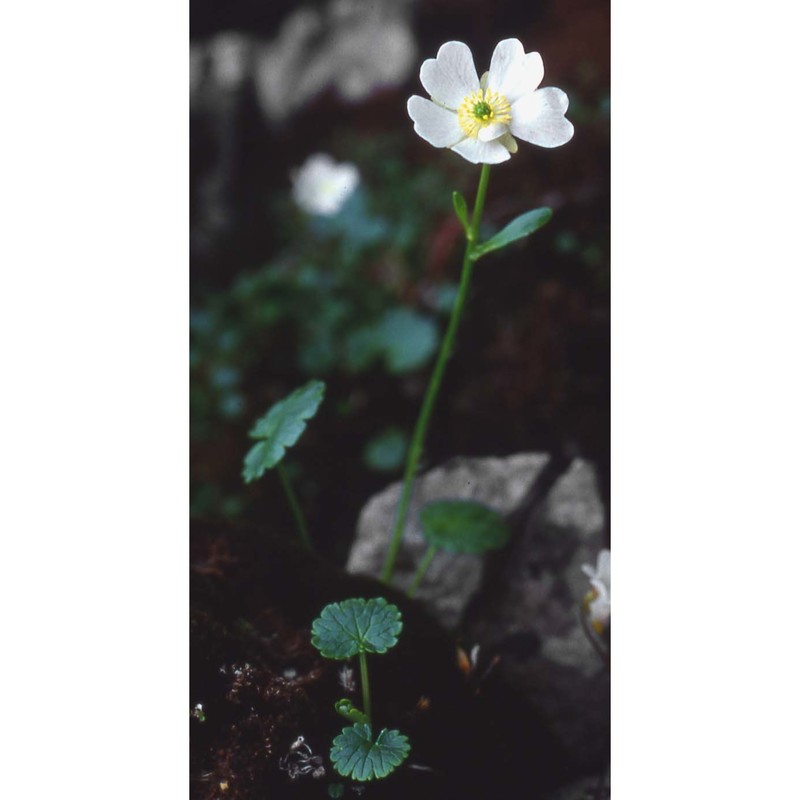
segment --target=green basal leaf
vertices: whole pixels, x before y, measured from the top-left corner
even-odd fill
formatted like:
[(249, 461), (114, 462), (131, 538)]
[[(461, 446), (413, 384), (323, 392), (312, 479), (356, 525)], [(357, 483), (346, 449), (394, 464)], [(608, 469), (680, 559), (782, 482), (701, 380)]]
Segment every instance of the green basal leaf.
[(402, 629), (402, 617), (398, 608), (383, 598), (361, 599), (357, 598), (327, 605), (312, 625), (312, 643), (326, 658), (345, 659), (360, 653), (384, 653), (396, 644), (398, 636)]
[(272, 457), (269, 442), (263, 441), (253, 446), (245, 456), (242, 476), (247, 483), (257, 479), (269, 468), (267, 465)]
[(469, 214), (466, 200), (460, 192), (454, 190), (452, 197), (454, 210), (466, 233), (469, 229)]
[(435, 292), (434, 301), (435, 308), (438, 312), (447, 313), (451, 312), (456, 301), (459, 288), (457, 284), (451, 283), (442, 283)]
[(344, 793), (344, 785), (339, 783), (328, 784), (327, 790), (328, 796), (331, 798), (337, 799), (343, 797)]
[(351, 372), (359, 372), (369, 367), (381, 354), (383, 350), (382, 338), (374, 325), (358, 328), (347, 335), (344, 348), (344, 365)]
[(342, 716), (352, 722), (361, 723), (367, 723), (368, 719), (366, 715), (354, 706), (352, 702), (348, 699), (344, 698), (339, 700), (335, 703), (335, 710)]
[(504, 247), (533, 233), (545, 225), (552, 217), (552, 209), (545, 207), (529, 211), (519, 216), (489, 240), (475, 247), (476, 258)]
[(435, 352), (439, 339), (438, 330), (432, 319), (408, 308), (399, 308), (388, 311), (379, 323), (378, 332), (383, 349), (387, 369), (392, 373), (402, 373), (416, 369), (424, 365)]
[(429, 544), (441, 549), (452, 552), (478, 554), (490, 550), (499, 548), (506, 544), (510, 536), (510, 530), (503, 517), (497, 512), (477, 502), (458, 500), (433, 501), (420, 510), (420, 519), (423, 535)]
[(261, 477), (266, 470), (274, 467), (283, 459), (286, 449), (296, 443), (306, 427), (306, 421), (316, 414), (324, 396), (325, 382), (312, 380), (270, 408), (266, 415), (258, 420), (249, 434), (251, 438), (262, 440), (252, 447), (245, 457), (243, 475), (245, 481), (250, 482)]
[(409, 308), (394, 308), (386, 311), (380, 319), (349, 334), (345, 342), (344, 355), (345, 367), (352, 372), (359, 372), (369, 367), (379, 358), (383, 360), (388, 371), (397, 375), (423, 366), (434, 354), (439, 341), (439, 332), (434, 320)]
[(387, 776), (404, 761), (410, 750), (407, 737), (396, 730), (382, 729), (373, 743), (369, 724), (357, 724), (344, 729), (333, 741), (330, 757), (336, 771), (341, 775), (357, 781), (366, 781)]
[(388, 472), (398, 469), (403, 465), (408, 445), (408, 438), (405, 432), (397, 428), (389, 428), (371, 439), (366, 445), (363, 456), (364, 461), (369, 468), (378, 471)]

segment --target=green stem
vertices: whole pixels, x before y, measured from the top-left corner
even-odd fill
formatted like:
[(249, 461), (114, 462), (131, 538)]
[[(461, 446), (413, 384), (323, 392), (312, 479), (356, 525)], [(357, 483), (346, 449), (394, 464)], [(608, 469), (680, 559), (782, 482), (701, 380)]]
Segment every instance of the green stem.
[(364, 711), (371, 729), (372, 724), (371, 701), (367, 665), (366, 653), (360, 651), (359, 655), (361, 678), (362, 695)]
[(425, 395), (409, 448), (395, 526), (381, 575), (381, 580), (386, 583), (390, 580), (401, 542), (408, 513), (413, 483), (432, 413), (442, 380), (447, 362), (452, 352), (470, 284), (472, 272), (476, 258), (475, 249), (488, 186), (489, 165), (484, 163), (481, 173), (471, 222), (467, 234), (467, 242), (464, 254), (459, 288), (450, 319)]
[(474, 246), (477, 239), (478, 231), (483, 212), (488, 185), (489, 173), (489, 165), (485, 163), (482, 167), (470, 229), (467, 235), (469, 243), (468, 252), (471, 256), (471, 251)]
[(413, 597), (417, 590), (432, 561), (438, 550), (434, 545), (430, 545), (427, 550), (407, 591), (407, 597)]
[(286, 471), (282, 463), (277, 464), (277, 471), (284, 489), (286, 493), (291, 510), (296, 523), (302, 544), (310, 552), (314, 551), (303, 514), (296, 496), (293, 490)]

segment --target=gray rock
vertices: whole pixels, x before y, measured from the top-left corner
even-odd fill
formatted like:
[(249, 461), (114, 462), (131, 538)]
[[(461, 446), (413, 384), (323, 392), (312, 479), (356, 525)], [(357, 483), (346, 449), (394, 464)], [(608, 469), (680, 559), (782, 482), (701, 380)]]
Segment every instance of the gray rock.
[[(485, 503), (501, 513), (508, 514), (519, 505), (549, 460), (547, 454), (520, 454), (502, 458), (456, 458), (418, 478), (413, 494), (404, 537), (396, 562), (393, 583), (405, 588), (410, 584), (418, 564), (427, 548), (418, 523), (419, 510), (424, 504), (441, 499), (468, 499)], [(452, 628), (457, 625), (470, 598), (480, 586), (484, 560), (474, 555), (439, 552), (435, 557), (417, 594), (444, 626)], [(397, 482), (369, 500), (360, 515), (355, 540), (346, 566), (349, 571), (378, 577), (381, 571), (395, 522), (396, 509), (401, 491), (401, 482)]]
[(580, 566), (595, 563), (598, 551), (604, 546), (604, 514), (593, 467), (578, 458), (559, 477), (542, 501), (521, 517), (511, 545), (489, 558), (486, 579), (462, 621), (461, 632), (470, 641), (479, 642), (487, 653), (500, 655), (499, 670), (506, 681), (526, 697), (534, 709), (543, 717), (580, 772), (600, 769), (607, 763), (610, 733), (609, 721), (610, 683), (606, 664), (587, 638), (580, 621), (579, 607), (590, 586)]
[(410, 24), (411, 4), (408, 0), (331, 0), (324, 8), (302, 5), (286, 17), (276, 38), (258, 49), (253, 77), (257, 96), (264, 114), (273, 122), (281, 122), (327, 89), (334, 88), (346, 102), (361, 102), (377, 89), (400, 85), (407, 79), (417, 62), (416, 45)]
[[(607, 666), (588, 640), (580, 622), (579, 607), (590, 586), (580, 566), (595, 563), (597, 554), (604, 545), (604, 510), (592, 465), (577, 458), (563, 469), (545, 454), (521, 454), (505, 458), (456, 459), (419, 477), (405, 536), (398, 558), (393, 582), (407, 587), (426, 548), (416, 519), (421, 505), (436, 499), (455, 498), (479, 500), (509, 516), (513, 537), (506, 548), (483, 557), (438, 553), (417, 595), (446, 627), (457, 628), (466, 644), (480, 643), (483, 663), (496, 654), (501, 658), (496, 668), (502, 679), (527, 699), (533, 711), (542, 717), (571, 758), (575, 774), (598, 773), (607, 764), (610, 734), (609, 716), (610, 686)], [(347, 569), (376, 576), (380, 573), (392, 528), (400, 490), (399, 482), (371, 499), (362, 511)]]

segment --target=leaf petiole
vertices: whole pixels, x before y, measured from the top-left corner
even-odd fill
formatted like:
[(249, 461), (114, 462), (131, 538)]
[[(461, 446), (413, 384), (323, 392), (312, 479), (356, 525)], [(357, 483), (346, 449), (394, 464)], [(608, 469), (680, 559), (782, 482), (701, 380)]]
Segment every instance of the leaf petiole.
[(313, 548), (307, 526), (300, 506), (292, 487), (286, 471), (282, 463), (278, 463), (276, 467), (278, 474), (286, 494), (298, 531), (302, 544), (309, 552), (313, 552)]
[(433, 559), (438, 551), (437, 547), (430, 544), (422, 560), (421, 561), (412, 581), (407, 590), (407, 597), (413, 597), (419, 587)]
[(372, 725), (371, 701), (366, 654), (364, 651), (359, 651), (359, 660), (361, 677), (362, 697), (364, 710), (367, 720), (367, 724)]

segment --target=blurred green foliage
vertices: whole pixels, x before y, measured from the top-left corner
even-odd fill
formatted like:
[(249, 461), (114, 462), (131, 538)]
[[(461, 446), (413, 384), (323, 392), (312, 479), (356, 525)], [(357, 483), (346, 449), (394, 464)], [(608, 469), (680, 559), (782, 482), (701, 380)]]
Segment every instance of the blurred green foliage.
[(243, 472), (243, 478), (247, 483), (262, 477), (265, 471), (271, 469), (281, 462), (287, 449), (296, 443), (306, 428), (308, 420), (315, 415), (324, 397), (325, 387), (324, 382), (312, 380), (272, 406), (265, 415), (256, 422), (249, 434), (251, 438), (258, 440), (245, 457)]
[(406, 455), (408, 444), (408, 437), (407, 433), (397, 428), (392, 427), (387, 429), (370, 439), (363, 451), (363, 460), (367, 467), (378, 472), (394, 472), (402, 467)]
[[(277, 228), (279, 245), (270, 261), (235, 277), (227, 286), (193, 286), (190, 347), (191, 435), (194, 441), (212, 440), (225, 425), (242, 424), (261, 408), (270, 394), (270, 383), (339, 376), (354, 383), (367, 370), (379, 370), (392, 382), (428, 364), (438, 348), (443, 316), (449, 312), (456, 291), (452, 283), (427, 269), (431, 237), (450, 212), (448, 178), (431, 169), (408, 168), (395, 141), (378, 139), (357, 143), (348, 155), (361, 171), (361, 184), (334, 217), (309, 216), (293, 205), (286, 186), (275, 189), (265, 202), (265, 223)], [(196, 478), (193, 484), (192, 513), (218, 513), (241, 508)], [(393, 448), (380, 447), (364, 460), (369, 468), (383, 471), (396, 468), (398, 446), (395, 436)]]

